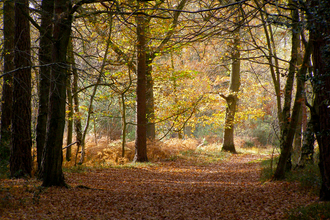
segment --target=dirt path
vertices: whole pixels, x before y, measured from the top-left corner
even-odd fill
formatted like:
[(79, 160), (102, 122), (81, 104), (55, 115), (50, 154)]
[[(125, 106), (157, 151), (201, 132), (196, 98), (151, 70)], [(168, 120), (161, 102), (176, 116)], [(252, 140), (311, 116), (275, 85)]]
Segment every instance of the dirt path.
[[(190, 165), (185, 163), (171, 162), (162, 163), (157, 166), (127, 169), (106, 169), (83, 173), (66, 174), (66, 181), (72, 186), (84, 185), (93, 189), (79, 188), (64, 189), (52, 187), (40, 193), (29, 186), (25, 187), (30, 191), (20, 206), (14, 208), (10, 206), (3, 210), (1, 219), (132, 219), (245, 219), (283, 219), (285, 210), (301, 205), (307, 204), (317, 199), (304, 191), (296, 183), (276, 182), (259, 183), (260, 164), (256, 161), (266, 156), (250, 155), (233, 155), (230, 159), (224, 162), (202, 166)], [(11, 198), (17, 199), (20, 195), (15, 195)]]

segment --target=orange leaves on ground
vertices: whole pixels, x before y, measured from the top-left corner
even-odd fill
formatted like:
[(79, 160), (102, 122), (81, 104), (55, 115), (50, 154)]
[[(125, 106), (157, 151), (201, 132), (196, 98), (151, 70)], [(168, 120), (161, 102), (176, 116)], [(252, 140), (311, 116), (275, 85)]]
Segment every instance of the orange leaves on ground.
[(0, 213), (3, 219), (137, 219), (283, 219), (286, 210), (315, 201), (316, 197), (310, 195), (301, 189), (297, 183), (277, 182), (262, 183), (259, 181), (260, 167), (259, 163), (255, 162), (268, 156), (245, 154), (231, 156), (230, 160), (204, 165), (198, 165), (180, 160), (173, 162), (160, 162), (153, 166), (147, 166), (128, 168), (115, 168), (90, 170), (83, 173), (66, 173), (65, 176), (68, 184), (73, 187), (68, 189), (53, 187), (45, 189), (39, 188), (40, 183), (35, 180), (5, 180), (1, 182)]

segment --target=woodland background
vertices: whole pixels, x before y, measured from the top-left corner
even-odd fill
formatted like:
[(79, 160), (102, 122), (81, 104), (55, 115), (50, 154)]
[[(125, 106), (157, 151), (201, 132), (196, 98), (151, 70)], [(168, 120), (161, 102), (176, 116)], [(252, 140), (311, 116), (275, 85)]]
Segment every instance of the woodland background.
[(132, 162), (158, 161), (176, 159), (185, 148), (184, 141), (194, 141), (194, 151), (210, 146), (214, 152), (224, 152), (237, 153), (246, 148), (269, 149), (268, 153), (277, 158), (272, 180), (283, 180), (291, 169), (303, 169), (310, 164), (318, 163), (320, 168), (320, 200), (330, 201), (329, 94), (330, 88), (329, 75), (329, 2), (312, 0), (304, 1), (236, 1), (170, 0), (140, 1), (122, 0), (116, 1), (84, 0), (80, 1), (54, 0), (31, 1), (27, 0), (1, 1), (2, 67), (1, 139), (0, 146), (2, 175), (18, 178), (35, 176), (42, 180), (42, 186), (67, 186), (62, 167), (123, 165)]

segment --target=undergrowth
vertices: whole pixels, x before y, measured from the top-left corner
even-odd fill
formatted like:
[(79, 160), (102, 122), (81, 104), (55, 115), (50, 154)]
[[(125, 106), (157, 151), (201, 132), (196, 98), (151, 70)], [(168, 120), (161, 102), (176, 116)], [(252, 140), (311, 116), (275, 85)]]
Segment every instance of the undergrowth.
[(320, 203), (314, 203), (310, 205), (302, 207), (297, 208), (290, 211), (287, 215), (286, 219), (289, 220), (323, 220), (330, 219), (330, 202), (324, 202)]
[(218, 144), (200, 145), (197, 139), (192, 139), (182, 140), (178, 139), (171, 139), (164, 142), (156, 142), (148, 143), (148, 156), (149, 162), (145, 163), (133, 163), (134, 151), (134, 143), (132, 142), (127, 143), (125, 150), (125, 157), (120, 156), (122, 153), (121, 142), (119, 141), (108, 144), (103, 143), (96, 146), (90, 143), (87, 143), (86, 158), (83, 164), (78, 164), (77, 162), (80, 158), (74, 159), (73, 157), (71, 161), (64, 161), (63, 166), (63, 171), (70, 173), (77, 173), (88, 172), (89, 170), (105, 168), (135, 168), (149, 166), (158, 166), (159, 162), (176, 161), (191, 163), (198, 165), (203, 165), (217, 162), (223, 160), (231, 155), (231, 153), (221, 152), (221, 148)]
[[(286, 173), (286, 181), (291, 182), (299, 182), (302, 188), (306, 189), (310, 193), (314, 195), (318, 195), (321, 185), (321, 178), (319, 168), (317, 164), (309, 164), (302, 168), (298, 168)], [(330, 203), (328, 202), (320, 203), (316, 202), (309, 205), (296, 208), (289, 211), (286, 219), (291, 220), (314, 220), (330, 219)], [(262, 161), (261, 166), (262, 166), (261, 179), (263, 182), (271, 179), (275, 171), (278, 160), (278, 157)]]
[(9, 162), (4, 160), (2, 161), (0, 161), (0, 179), (4, 179), (9, 177)]
[[(305, 188), (309, 190), (316, 195), (319, 191), (321, 184), (321, 178), (318, 165), (316, 164), (307, 164), (304, 168), (300, 168), (294, 169), (288, 172), (287, 171), (285, 176), (287, 181), (292, 182), (299, 182), (303, 188)], [(275, 171), (277, 165), (278, 159), (278, 157), (275, 157), (275, 158), (262, 161), (261, 165), (262, 167), (261, 177), (261, 181), (264, 182), (271, 179)]]

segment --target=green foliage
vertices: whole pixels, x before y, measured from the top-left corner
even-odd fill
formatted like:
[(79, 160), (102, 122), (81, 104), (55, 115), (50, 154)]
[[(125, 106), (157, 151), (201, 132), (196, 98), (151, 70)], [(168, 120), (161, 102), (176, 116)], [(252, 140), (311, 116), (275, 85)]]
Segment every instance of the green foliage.
[(299, 207), (290, 211), (287, 215), (286, 219), (289, 220), (315, 220), (330, 219), (330, 202), (326, 202), (322, 203), (314, 203), (310, 205), (306, 206)]

